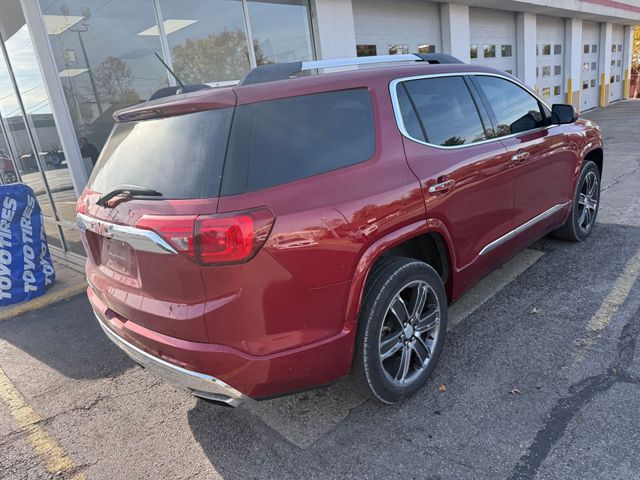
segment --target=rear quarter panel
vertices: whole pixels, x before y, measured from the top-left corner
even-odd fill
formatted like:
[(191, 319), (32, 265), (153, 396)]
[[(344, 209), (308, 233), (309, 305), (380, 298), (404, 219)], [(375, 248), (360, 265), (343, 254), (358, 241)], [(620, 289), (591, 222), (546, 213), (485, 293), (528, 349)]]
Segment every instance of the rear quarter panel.
[[(339, 79), (324, 82), (321, 89), (306, 82), (289, 82), (286, 96), (362, 87), (369, 88), (374, 109), (376, 142), (374, 155), (367, 161), (344, 168), (254, 192), (220, 198), (218, 212), (243, 210), (263, 205), (271, 209), (276, 219), (270, 236), (261, 254), (271, 256), (299, 285), (293, 289), (278, 289), (276, 283), (262, 287), (262, 299), (256, 301), (253, 320), (261, 329), (301, 342), (310, 342), (338, 334), (344, 329), (347, 300), (360, 258), (371, 244), (404, 226), (419, 222), (426, 226), (425, 209), (419, 183), (406, 164), (401, 138), (395, 122), (388, 92), (388, 79)], [(260, 98), (259, 85), (238, 90), (239, 105)], [(204, 273), (206, 289), (214, 280), (215, 272), (211, 270), (211, 277)], [(212, 316), (205, 315), (208, 328), (218, 321)], [(266, 292), (276, 293), (276, 297), (266, 298)], [(266, 275), (262, 281), (273, 282)], [(322, 313), (316, 316), (314, 309)]]

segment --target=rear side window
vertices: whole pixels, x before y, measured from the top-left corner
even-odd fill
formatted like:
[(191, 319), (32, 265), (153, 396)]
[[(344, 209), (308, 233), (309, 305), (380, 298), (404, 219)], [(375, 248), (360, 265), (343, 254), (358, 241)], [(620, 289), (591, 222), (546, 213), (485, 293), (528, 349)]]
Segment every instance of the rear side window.
[[(441, 146), (453, 146), (469, 144), (487, 139), (484, 127), (473, 99), (462, 77), (443, 77), (412, 80), (398, 86), (398, 94), (404, 84), (420, 121), (424, 128), (424, 135), (428, 143)], [(407, 122), (413, 121), (402, 114), (406, 129)]]
[(407, 92), (406, 85), (402, 83), (398, 85), (397, 90), (398, 105), (402, 116), (404, 127), (407, 133), (411, 138), (422, 141), (426, 141), (424, 134), (424, 128), (420, 121), (420, 120), (416, 113), (415, 108)]
[(225, 152), (233, 108), (221, 109), (171, 117), (116, 124), (112, 134), (94, 169), (88, 185), (90, 189), (103, 194), (120, 185), (132, 185), (155, 189), (163, 194), (163, 198), (199, 198), (214, 197), (218, 195)]
[(541, 109), (540, 104), (536, 98), (519, 86), (507, 80), (498, 77), (484, 76), (477, 75), (474, 80), (485, 97), (488, 109), (493, 112), (496, 136), (503, 136), (520, 133), (542, 127), (546, 125), (546, 118)]
[(260, 102), (238, 106), (235, 114), (225, 166), (222, 194), (226, 195), (253, 191), (319, 174), (365, 161), (372, 157), (375, 147), (374, 118), (370, 95), (367, 89), (348, 90), (321, 93)]

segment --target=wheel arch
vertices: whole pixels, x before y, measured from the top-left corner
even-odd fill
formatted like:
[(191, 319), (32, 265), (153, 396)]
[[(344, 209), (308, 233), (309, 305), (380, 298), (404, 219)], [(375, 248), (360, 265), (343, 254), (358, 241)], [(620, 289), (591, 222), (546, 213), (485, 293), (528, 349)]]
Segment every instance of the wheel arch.
[(588, 151), (584, 157), (584, 161), (593, 161), (598, 168), (600, 176), (602, 177), (603, 171), (603, 160), (604, 162), (603, 154), (603, 150), (601, 146), (592, 149)]
[(345, 321), (345, 326), (355, 330), (367, 279), (375, 263), (385, 256), (395, 255), (418, 259), (424, 261), (433, 267), (443, 280), (448, 299), (450, 299), (455, 271), (455, 254), (451, 244), (451, 239), (441, 221), (421, 221), (409, 225), (393, 232), (371, 244), (362, 255), (355, 270), (348, 297)]

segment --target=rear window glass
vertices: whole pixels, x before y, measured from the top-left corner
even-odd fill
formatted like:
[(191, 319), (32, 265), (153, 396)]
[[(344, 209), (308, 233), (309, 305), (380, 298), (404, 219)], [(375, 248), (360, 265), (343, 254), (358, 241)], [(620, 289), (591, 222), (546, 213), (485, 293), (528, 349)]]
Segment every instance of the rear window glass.
[(233, 109), (227, 108), (172, 117), (117, 124), (89, 180), (89, 189), (105, 194), (120, 185), (132, 185), (155, 189), (163, 194), (164, 198), (199, 198), (214, 197), (218, 195), (227, 141)]
[(374, 119), (370, 96), (367, 89), (341, 90), (254, 103), (237, 107), (234, 119), (224, 175), (223, 195), (256, 190), (311, 176), (352, 165), (370, 159), (375, 149)]

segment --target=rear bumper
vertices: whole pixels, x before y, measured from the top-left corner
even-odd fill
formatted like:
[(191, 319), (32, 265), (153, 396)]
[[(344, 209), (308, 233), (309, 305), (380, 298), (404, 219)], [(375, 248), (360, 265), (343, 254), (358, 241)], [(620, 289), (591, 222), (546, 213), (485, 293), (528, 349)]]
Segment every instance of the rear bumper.
[(251, 399), (220, 380), (208, 375), (189, 370), (167, 362), (148, 353), (135, 346), (113, 332), (96, 313), (99, 324), (109, 339), (140, 365), (155, 375), (174, 385), (188, 390), (195, 396), (224, 403), (233, 407), (237, 407)]
[(90, 286), (87, 293), (94, 312), (108, 337), (136, 361), (170, 382), (189, 389), (198, 396), (227, 403), (235, 407), (250, 398), (255, 399), (271, 397), (330, 383), (348, 374), (351, 366), (355, 331), (347, 328), (335, 336), (310, 344), (268, 355), (252, 355), (226, 345), (185, 340), (154, 331), (119, 315), (108, 307)]

